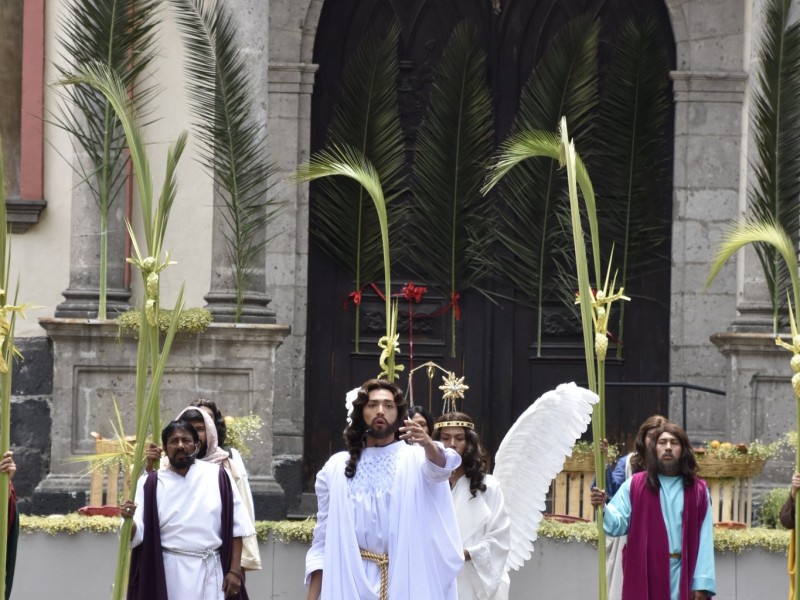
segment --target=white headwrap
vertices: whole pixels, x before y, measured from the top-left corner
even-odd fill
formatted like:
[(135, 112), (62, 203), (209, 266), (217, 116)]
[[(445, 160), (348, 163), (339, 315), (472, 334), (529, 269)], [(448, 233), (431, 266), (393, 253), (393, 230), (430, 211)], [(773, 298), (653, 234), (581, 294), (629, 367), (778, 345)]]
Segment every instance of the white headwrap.
[(228, 453), (218, 447), (218, 435), (214, 422), (208, 413), (198, 407), (190, 406), (181, 411), (175, 419), (181, 419), (183, 414), (190, 410), (197, 410), (203, 417), (206, 429), (206, 454), (201, 460), (215, 464), (219, 464), (229, 457)]

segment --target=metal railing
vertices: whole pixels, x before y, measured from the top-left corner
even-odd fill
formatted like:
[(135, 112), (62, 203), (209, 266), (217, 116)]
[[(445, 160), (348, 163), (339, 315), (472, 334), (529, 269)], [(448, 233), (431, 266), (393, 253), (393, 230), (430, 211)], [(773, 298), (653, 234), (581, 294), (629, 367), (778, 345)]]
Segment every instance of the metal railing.
[(683, 430), (687, 430), (687, 392), (690, 390), (703, 392), (721, 396), (725, 396), (727, 393), (723, 390), (682, 382), (610, 382), (606, 381), (606, 387), (662, 388), (680, 388), (682, 391), (681, 408)]

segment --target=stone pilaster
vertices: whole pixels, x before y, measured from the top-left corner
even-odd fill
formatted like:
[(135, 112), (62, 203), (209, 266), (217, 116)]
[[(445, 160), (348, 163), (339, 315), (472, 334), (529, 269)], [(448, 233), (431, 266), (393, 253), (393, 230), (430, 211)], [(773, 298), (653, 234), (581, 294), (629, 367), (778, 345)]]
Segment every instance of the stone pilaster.
[[(266, 145), (268, 105), (267, 101), (268, 43), (268, 3), (263, 0), (230, 0), (224, 5), (235, 18), (237, 25), (237, 40), (247, 68), (253, 102), (251, 120), (259, 125), (259, 142)], [(230, 234), (226, 219), (225, 204), (219, 193), (215, 189), (212, 244), (211, 288), (205, 298), (216, 322), (234, 322), (236, 309), (236, 289), (233, 268), (230, 261), (226, 239)], [(266, 293), (266, 264), (263, 256), (251, 265), (248, 289), (244, 291), (244, 304), (240, 322), (249, 323), (275, 323), (275, 312), (267, 308), (271, 298)], [(267, 232), (262, 231), (255, 235), (254, 244), (266, 240)]]
[[(711, 287), (705, 288), (711, 264), (728, 223), (737, 218), (740, 204), (740, 183), (745, 174), (741, 170), (740, 151), (742, 136), (743, 103), (747, 81), (747, 73), (720, 71), (707, 72), (677, 71), (672, 73), (675, 101), (675, 143), (672, 268), (671, 345), (670, 368), (672, 381), (682, 381), (724, 390), (726, 361), (724, 357), (709, 350), (708, 334), (729, 329), (736, 304), (736, 270), (733, 263), (726, 265)], [(720, 437), (726, 429), (726, 398), (709, 395), (690, 400), (687, 426), (694, 438)], [(680, 404), (678, 394), (671, 399), (671, 414), (679, 414)]]
[[(309, 155), (311, 94), (317, 66), (312, 64), (271, 62), (269, 71), (270, 135), (273, 158), (278, 171), (276, 193), (284, 206), (275, 223), (275, 230), (283, 232), (267, 248), (267, 263), (270, 275), (267, 288), (280, 322), (292, 324), (292, 331), (277, 353), (276, 394), (273, 429), (275, 444), (275, 473), (286, 492), (291, 513), (302, 489), (302, 472), (306, 320), (307, 310), (308, 204), (308, 186), (295, 185), (287, 179)], [(280, 140), (281, 151), (277, 153), (275, 140)]]

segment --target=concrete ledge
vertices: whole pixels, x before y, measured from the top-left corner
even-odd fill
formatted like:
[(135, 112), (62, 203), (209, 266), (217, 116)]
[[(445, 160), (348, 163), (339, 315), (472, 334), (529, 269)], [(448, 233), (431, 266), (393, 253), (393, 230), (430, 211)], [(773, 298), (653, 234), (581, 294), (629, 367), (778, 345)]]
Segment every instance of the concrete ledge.
[[(23, 533), (20, 538), (13, 597), (20, 598), (79, 598), (83, 600), (108, 600), (115, 566), (118, 539), (115, 533), (100, 534), (81, 532), (73, 535), (37, 533)], [(537, 598), (596, 598), (596, 554), (593, 546), (580, 542), (561, 542), (539, 538), (532, 558), (521, 571), (511, 572), (511, 600), (522, 600), (530, 597), (533, 589)], [(788, 596), (788, 580), (785, 555), (755, 549), (736, 554), (718, 553), (716, 557), (717, 581), (717, 597), (727, 600), (780, 599)], [(293, 599), (306, 597), (303, 582), (305, 554), (309, 545), (299, 542), (280, 542), (271, 537), (268, 541), (260, 543), (263, 571), (248, 574), (248, 590), (251, 598), (266, 599)]]

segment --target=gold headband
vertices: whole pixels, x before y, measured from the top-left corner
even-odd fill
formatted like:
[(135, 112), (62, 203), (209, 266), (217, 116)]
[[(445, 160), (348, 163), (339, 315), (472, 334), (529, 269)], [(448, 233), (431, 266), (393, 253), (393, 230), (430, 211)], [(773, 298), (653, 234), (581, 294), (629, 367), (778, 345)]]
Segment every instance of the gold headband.
[(474, 423), (467, 421), (445, 421), (441, 422), (434, 423), (434, 429), (441, 429), (447, 427), (462, 427), (474, 430)]

